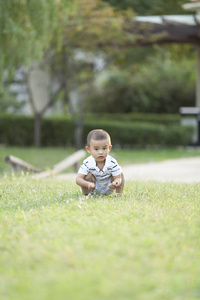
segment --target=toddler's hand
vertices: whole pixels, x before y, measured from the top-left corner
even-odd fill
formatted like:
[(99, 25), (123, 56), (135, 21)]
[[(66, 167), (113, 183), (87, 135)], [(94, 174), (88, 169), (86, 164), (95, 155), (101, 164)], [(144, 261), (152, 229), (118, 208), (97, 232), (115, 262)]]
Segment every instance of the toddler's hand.
[(117, 179), (115, 179), (110, 185), (109, 183), (109, 188), (114, 189), (116, 187), (120, 186), (121, 184), (121, 179), (119, 178)]
[(118, 185), (119, 187), (121, 183), (121, 179), (120, 178), (115, 180), (112, 182), (113, 185), (117, 187)]
[(89, 191), (93, 191), (95, 188), (96, 187), (94, 183), (90, 182), (88, 184), (88, 189)]

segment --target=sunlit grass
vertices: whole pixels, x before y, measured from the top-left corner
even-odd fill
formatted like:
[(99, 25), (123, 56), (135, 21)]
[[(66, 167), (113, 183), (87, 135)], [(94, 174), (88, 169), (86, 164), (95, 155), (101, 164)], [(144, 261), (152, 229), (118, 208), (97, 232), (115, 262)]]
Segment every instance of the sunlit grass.
[(78, 300), (111, 299), (115, 300), (134, 299), (165, 299), (169, 300), (182, 299), (200, 299), (200, 264), (198, 263), (200, 256), (199, 214), (200, 210), (199, 192), (200, 184), (182, 184), (147, 182), (128, 182), (122, 197), (106, 196), (84, 198), (73, 181), (57, 181), (52, 179), (37, 181), (25, 176), (18, 177), (1, 178), (0, 187), (0, 264), (1, 268), (0, 277), (0, 299), (11, 300), (39, 299), (44, 300), (74, 299)]

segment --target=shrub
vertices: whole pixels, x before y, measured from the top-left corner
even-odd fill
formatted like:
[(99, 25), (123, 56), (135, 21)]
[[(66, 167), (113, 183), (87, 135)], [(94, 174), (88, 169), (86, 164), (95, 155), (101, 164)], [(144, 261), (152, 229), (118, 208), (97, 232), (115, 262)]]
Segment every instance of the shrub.
[(15, 115), (11, 115), (3, 114), (0, 118), (0, 143), (10, 145), (29, 146), (33, 145), (33, 136), (34, 128), (34, 123), (33, 118), (29, 117)]
[(84, 140), (86, 140), (87, 133), (91, 130), (95, 128), (102, 128), (109, 132), (112, 138), (112, 144), (117, 144), (123, 147), (144, 147), (148, 145), (172, 146), (183, 145), (188, 145), (191, 141), (191, 137), (193, 132), (193, 128), (189, 127), (184, 127), (180, 125), (175, 125), (167, 126), (162, 124), (158, 124), (139, 122), (133, 122), (129, 123), (119, 122), (99, 121), (99, 122), (90, 121), (85, 124), (84, 129)]
[(86, 116), (86, 120), (90, 121), (96, 119), (103, 121), (111, 121), (109, 122), (116, 121), (123, 121), (128, 122), (137, 121), (142, 122), (159, 123), (167, 125), (171, 125), (174, 124), (179, 125), (181, 120), (181, 116), (178, 114), (165, 114), (141, 113), (137, 113), (131, 112), (133, 113), (111, 113), (97, 113), (89, 114), (89, 112)]
[[(122, 114), (120, 118), (111, 120), (98, 118), (98, 117), (87, 119), (84, 125), (84, 141), (86, 141), (86, 137), (89, 131), (95, 128), (102, 128), (108, 131), (112, 138), (113, 145), (118, 145), (122, 147), (144, 147), (148, 145), (173, 146), (180, 145), (186, 145), (190, 142), (193, 132), (193, 130), (189, 127), (187, 128), (180, 125), (180, 123), (166, 121), (162, 123), (158, 121), (159, 117), (154, 116), (155, 122), (133, 121), (130, 117), (127, 121)], [(34, 117), (7, 115), (2, 115), (0, 118), (0, 144), (23, 146), (30, 146), (34, 145)], [(45, 118), (42, 120), (41, 133), (42, 146), (74, 146), (74, 124), (72, 118)]]
[[(23, 146), (30, 146), (34, 145), (34, 119), (33, 117), (13, 115), (7, 115), (5, 114), (0, 117), (0, 144)], [(42, 146), (66, 146), (74, 144), (74, 136), (73, 138), (74, 126), (71, 118), (43, 118), (41, 124), (41, 134)]]
[(126, 113), (135, 112), (158, 113), (178, 113), (180, 106), (195, 106), (195, 78), (193, 70), (195, 66), (195, 61), (182, 62), (178, 62), (175, 60), (170, 60), (156, 59), (150, 60), (148, 64), (141, 65), (141, 67), (135, 70), (130, 68), (123, 72), (117, 69), (112, 69), (108, 70), (104, 77), (104, 81), (98, 89), (92, 91), (88, 97), (86, 104), (87, 111), (93, 112), (110, 113)]
[(42, 145), (45, 146), (70, 146), (74, 145), (74, 124), (71, 118), (66, 118), (68, 117), (62, 118), (58, 118), (52, 117), (54, 118), (44, 118), (42, 121)]

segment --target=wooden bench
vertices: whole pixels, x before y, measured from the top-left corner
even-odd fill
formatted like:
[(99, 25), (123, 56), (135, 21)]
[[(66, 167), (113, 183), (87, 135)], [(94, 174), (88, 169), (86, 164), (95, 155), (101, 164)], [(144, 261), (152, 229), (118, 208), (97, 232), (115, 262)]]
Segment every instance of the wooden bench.
[(11, 164), (14, 170), (14, 171), (18, 171), (20, 169), (35, 173), (33, 177), (38, 179), (43, 178), (50, 176), (53, 176), (62, 172), (68, 168), (74, 165), (77, 171), (78, 166), (81, 160), (86, 156), (86, 152), (83, 150), (79, 150), (77, 151), (60, 162), (53, 166), (53, 168), (47, 171), (41, 171), (35, 167), (17, 157), (11, 155), (6, 157), (5, 160), (6, 162)]
[(75, 165), (75, 166), (85, 157), (86, 153), (84, 150), (79, 150), (66, 158), (57, 164), (53, 166), (54, 167), (50, 170), (42, 172), (39, 173), (34, 175), (34, 178), (39, 178), (37, 179), (44, 178), (49, 176), (53, 176), (57, 174), (62, 172), (71, 166)]
[(5, 158), (5, 162), (6, 162), (12, 165), (12, 167), (16, 172), (20, 170), (21, 169), (27, 171), (28, 171), (36, 173), (40, 172), (40, 170), (30, 164), (19, 158), (11, 155), (10, 155), (6, 157)]

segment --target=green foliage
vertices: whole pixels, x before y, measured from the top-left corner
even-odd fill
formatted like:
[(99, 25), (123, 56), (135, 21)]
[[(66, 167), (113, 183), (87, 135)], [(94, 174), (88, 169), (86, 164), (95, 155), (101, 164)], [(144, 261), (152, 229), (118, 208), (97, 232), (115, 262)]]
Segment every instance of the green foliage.
[(195, 65), (195, 61), (184, 61), (178, 62), (173, 59), (163, 59), (158, 57), (155, 59), (149, 59), (149, 64), (145, 63), (138, 68), (134, 66), (125, 71), (121, 71), (116, 68), (110, 70), (105, 73), (100, 82), (98, 89), (94, 89), (88, 98), (86, 104), (87, 111), (96, 112), (125, 113), (134, 112), (159, 113), (178, 113), (181, 106), (195, 106), (195, 76), (194, 71)]
[(10, 111), (16, 113), (21, 111), (21, 109), (25, 103), (25, 101), (17, 101), (16, 99), (16, 95), (8, 90), (9, 89), (4, 89), (2, 93), (0, 93), (0, 109), (1, 113), (9, 112)]
[(42, 121), (42, 126), (41, 130), (42, 136), (41, 135), (42, 145), (49, 146), (70, 146), (74, 145), (74, 126), (73, 122), (70, 118), (66, 117), (64, 118), (44, 118)]
[(65, 16), (67, 19), (66, 11), (66, 7), (68, 7), (68, 3), (64, 0), (58, 1), (50, 0), (46, 1), (40, 0), (35, 1), (33, 0), (29, 0), (5, 1), (1, 0), (0, 4), (0, 67), (1, 85), (2, 83), (3, 71), (6, 69), (12, 74), (15, 69), (19, 66), (30, 63), (33, 60), (41, 58), (44, 50), (48, 46), (54, 35), (58, 36), (56, 42), (57, 44), (59, 37), (58, 29), (59, 21), (59, 9), (62, 9), (62, 13), (65, 12)]
[(122, 29), (132, 22), (135, 15), (131, 9), (123, 10), (116, 10), (107, 3), (100, 0), (95, 0), (91, 1), (87, 0), (74, 0), (69, 4), (67, 19), (65, 15), (60, 12), (59, 19), (60, 33), (62, 37), (59, 50), (65, 49), (65, 55), (72, 53), (78, 48), (84, 51), (87, 50), (97, 52), (101, 49), (105, 50), (107, 47), (112, 49), (116, 46), (116, 41), (122, 45), (125, 41), (133, 41), (135, 37), (131, 34), (125, 33)]
[[(84, 123), (84, 141), (89, 131), (95, 128), (102, 128), (108, 131), (112, 137), (112, 141), (113, 145), (117, 144), (123, 147), (144, 147), (148, 145), (172, 146), (179, 145), (187, 145), (191, 140), (193, 129), (189, 127), (184, 127), (179, 124), (164, 123), (156, 121), (156, 122), (133, 121), (115, 120), (111, 121), (105, 120), (91, 120), (91, 119)], [(34, 121), (32, 117), (2, 115), (0, 119), (0, 143), (8, 145), (31, 146), (34, 144), (33, 137), (33, 129)], [(72, 120), (68, 118), (44, 118), (42, 121), (42, 132), (41, 134), (42, 146), (74, 146), (75, 143), (74, 138), (74, 124)]]
[(87, 133), (91, 130), (95, 128), (102, 128), (107, 131), (112, 137), (112, 143), (120, 145), (122, 147), (145, 147), (149, 145), (172, 146), (182, 145), (186, 145), (191, 142), (191, 138), (193, 131), (193, 129), (189, 127), (183, 127), (180, 125), (172, 125), (167, 126), (162, 124), (156, 124), (145, 122), (121, 122), (117, 121), (113, 122), (108, 121), (96, 122), (92, 121), (86, 123), (84, 127), (84, 136), (86, 141)]
[(133, 113), (111, 113), (113, 114), (107, 113), (91, 113), (93, 114), (87, 113), (86, 115), (86, 119), (87, 121), (91, 121), (95, 119), (101, 121), (108, 121), (112, 123), (113, 121), (117, 121), (129, 123), (134, 121), (155, 123), (160, 123), (166, 125), (179, 125), (181, 120), (181, 116), (178, 114), (163, 114), (143, 113), (137, 113), (131, 112)]
[(166, 1), (158, 0), (150, 0), (152, 1), (144, 0), (103, 0), (105, 1), (116, 7), (120, 8), (125, 9), (128, 7), (132, 8), (137, 14), (142, 15), (157, 15), (178, 14), (183, 14), (186, 12), (182, 9), (181, 5), (185, 3), (185, 1), (183, 0), (170, 0)]
[[(0, 143), (8, 145), (28, 146), (32, 146), (34, 143), (34, 118), (32, 117), (21, 116), (7, 115), (1, 115), (0, 122)], [(72, 145), (74, 140), (73, 134), (74, 130), (74, 126), (72, 120), (66, 117), (62, 119), (52, 118), (51, 119), (45, 118), (42, 121), (42, 146), (61, 146)]]
[(19, 300), (33, 300), (37, 299), (50, 300), (74, 299), (79, 300), (86, 299), (91, 300), (98, 299), (113, 300), (136, 299), (186, 299), (195, 300), (200, 298), (199, 285), (200, 264), (198, 265), (200, 244), (199, 233), (199, 184), (190, 184), (127, 182), (123, 196), (117, 199), (112, 196), (83, 199), (78, 187), (71, 181), (62, 182), (54, 180), (36, 181), (24, 176), (18, 178), (14, 176), (10, 178), (2, 178), (0, 184), (0, 197), (1, 209), (0, 213), (1, 225), (0, 235), (1, 247), (0, 266), (1, 264), (0, 281), (1, 285), (0, 294), (0, 299)]
[(33, 132), (33, 120), (34, 119), (23, 116), (8, 115), (4, 114), (5, 115), (1, 115), (0, 122), (0, 142), (1, 144), (14, 145), (25, 145), (29, 146), (33, 144), (33, 138), (31, 134), (29, 134)]

